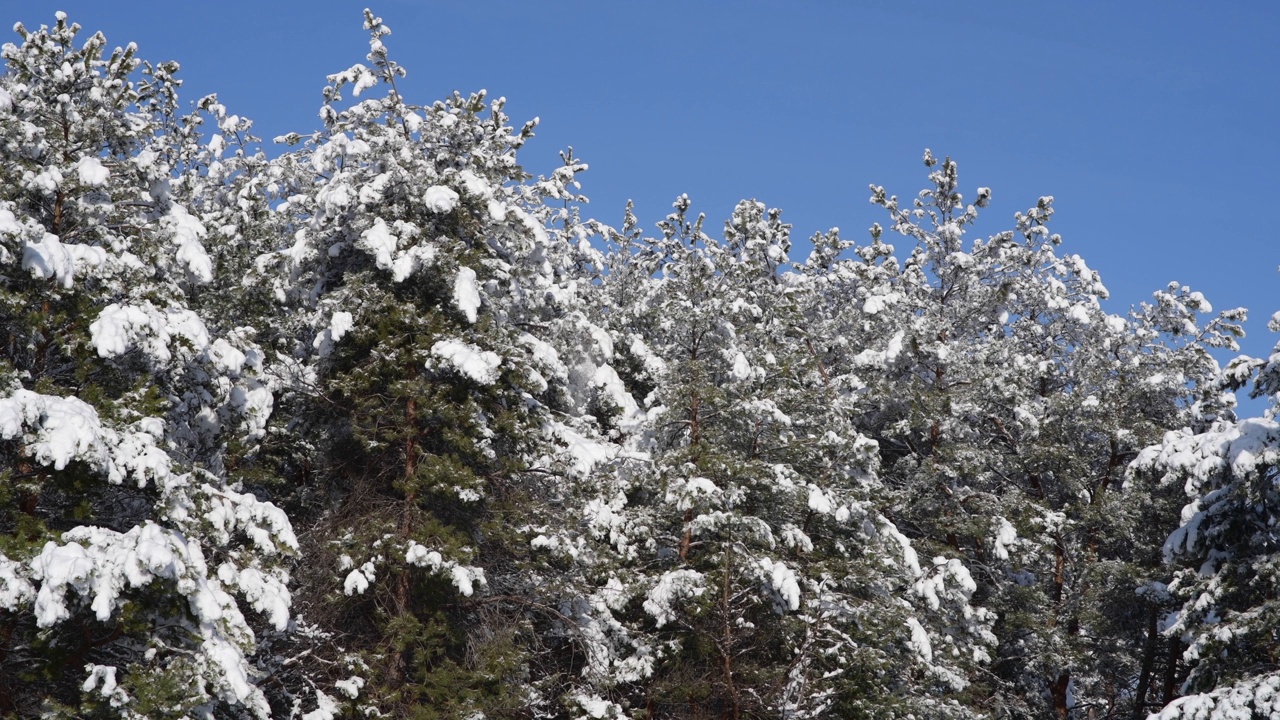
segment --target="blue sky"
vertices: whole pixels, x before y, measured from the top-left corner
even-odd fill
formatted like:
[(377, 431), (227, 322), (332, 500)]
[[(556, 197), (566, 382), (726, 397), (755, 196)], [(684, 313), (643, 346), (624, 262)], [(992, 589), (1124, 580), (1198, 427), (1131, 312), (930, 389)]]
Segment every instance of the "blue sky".
[[(456, 89), (505, 96), (514, 122), (540, 116), (539, 134), (521, 156), (527, 170), (547, 173), (567, 144), (592, 166), (583, 179), (591, 216), (616, 224), (629, 197), (647, 227), (667, 213), (674, 196), (686, 192), (717, 228), (739, 198), (756, 198), (783, 210), (798, 239), (837, 225), (847, 238), (861, 240), (881, 215), (867, 202), (869, 182), (906, 198), (923, 187), (922, 150), (957, 159), (964, 188), (993, 187), (995, 199), (977, 229), (983, 235), (1007, 228), (1013, 213), (1053, 194), (1065, 251), (1081, 254), (1113, 292), (1109, 310), (1119, 312), (1175, 279), (1203, 292), (1218, 309), (1243, 305), (1252, 310), (1244, 352), (1265, 356), (1276, 340), (1264, 323), (1280, 306), (1280, 224), (1271, 214), (1280, 210), (1280, 2), (877, 3), (794, 0), (790, 2), (441, 2), (382, 0), (373, 8), (394, 31), (387, 47), (410, 74), (402, 90), (411, 102), (427, 103)], [(359, 2), (224, 2), (209, 3), (0, 0), (4, 21), (39, 26), (61, 8), (88, 30), (103, 30), (112, 46), (137, 41), (145, 59), (180, 61), (188, 102), (215, 90), (232, 111), (254, 119), (263, 137), (315, 129), (324, 76), (363, 61), (367, 46)]]

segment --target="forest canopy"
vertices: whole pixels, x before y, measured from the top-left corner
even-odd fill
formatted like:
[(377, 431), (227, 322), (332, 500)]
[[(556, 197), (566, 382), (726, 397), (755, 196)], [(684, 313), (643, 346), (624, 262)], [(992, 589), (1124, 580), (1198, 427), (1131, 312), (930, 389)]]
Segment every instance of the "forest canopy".
[[(263, 141), (215, 96), (180, 100), (177, 63), (151, 63), (66, 19), (18, 33), (0, 56), (0, 716), (66, 718), (1004, 718), (1236, 718), (1280, 715), (1280, 424), (1280, 354), (1261, 360), (1237, 354), (1244, 309), (1216, 311), (1200, 292), (1172, 283), (1123, 315), (1105, 312), (1103, 280), (1051, 227), (1055, 201), (1046, 195), (989, 237), (973, 232), (979, 215), (992, 215), (993, 190), (962, 186), (956, 161), (924, 152), (924, 190), (904, 198), (872, 185), (869, 199), (884, 215), (865, 241), (819, 232), (799, 258), (781, 211), (747, 199), (716, 229), (682, 195), (652, 232), (627, 208), (616, 227), (587, 216), (572, 149), (549, 175), (530, 175), (517, 160), (537, 121), (517, 126), (484, 92), (418, 104), (400, 95), (387, 24), (367, 10), (368, 60), (327, 77), (318, 130)], [(1246, 389), (1269, 404), (1262, 417), (1238, 418), (1234, 391)]]

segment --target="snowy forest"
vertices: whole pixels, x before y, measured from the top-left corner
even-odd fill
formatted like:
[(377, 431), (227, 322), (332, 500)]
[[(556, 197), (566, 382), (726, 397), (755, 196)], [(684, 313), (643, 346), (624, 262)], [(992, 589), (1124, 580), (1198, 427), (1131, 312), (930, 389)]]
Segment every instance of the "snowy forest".
[[(1052, 228), (1053, 198), (1046, 195), (990, 236), (973, 231), (994, 191), (962, 185), (955, 161), (923, 153), (923, 188), (868, 189), (882, 220), (861, 240), (820, 232), (796, 252), (782, 212), (748, 199), (718, 226), (680, 196), (657, 228), (642, 228), (629, 206), (613, 226), (586, 216), (573, 151), (547, 176), (527, 174), (517, 157), (537, 123), (514, 123), (484, 92), (417, 104), (401, 96), (389, 28), (367, 10), (368, 61), (327, 77), (316, 131), (263, 140), (214, 96), (180, 99), (177, 63), (151, 63), (58, 15), (3, 46), (0, 109), (0, 718), (404, 718), (473, 720), (511, 718), (1239, 719), (1280, 717), (1280, 359), (1239, 355), (1243, 308), (1216, 312), (1202, 294), (1175, 282), (1121, 316), (1103, 311), (1104, 283)], [(1267, 400), (1263, 417), (1237, 417), (1236, 390)]]

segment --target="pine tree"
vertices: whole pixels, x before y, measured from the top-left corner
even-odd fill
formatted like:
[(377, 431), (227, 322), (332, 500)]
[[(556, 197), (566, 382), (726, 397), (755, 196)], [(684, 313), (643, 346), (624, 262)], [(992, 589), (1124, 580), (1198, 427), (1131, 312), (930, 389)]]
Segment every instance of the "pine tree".
[(1015, 216), (1015, 229), (966, 245), (962, 237), (989, 201), (990, 189), (979, 188), (976, 201), (967, 205), (959, 192), (957, 166), (949, 159), (940, 163), (926, 152), (931, 184), (907, 209), (876, 186), (871, 201), (888, 210), (895, 230), (913, 243), (901, 261), (876, 226), (872, 245), (854, 250), (862, 258), (847, 269), (843, 293), (854, 298), (847, 327), (869, 327), (870, 347), (851, 357), (874, 399), (860, 429), (881, 444), (884, 481), (895, 490), (892, 518), (925, 548), (963, 555), (979, 582), (978, 602), (997, 609), (1000, 644), (987, 686), (999, 711), (1013, 717), (1067, 717), (1087, 711), (1123, 716), (1141, 711), (1131, 698), (1149, 691), (1155, 667), (1143, 658), (1158, 640), (1148, 621), (1164, 607), (1153, 594), (1147, 608), (1134, 595), (1163, 576), (1154, 544), (1176, 521), (1168, 492), (1134, 483), (1123, 487), (1123, 469), (1141, 448), (1164, 432), (1228, 411), (1217, 387), (1218, 369), (1207, 347), (1233, 347), (1242, 311), (1230, 311), (1200, 326), (1196, 314), (1212, 311), (1201, 295), (1176, 285), (1125, 317), (1107, 315), (1099, 306), (1107, 291), (1080, 257), (1058, 255), (1059, 238), (1048, 231), (1052, 197)]
[(816, 319), (802, 314), (817, 301), (814, 287), (788, 268), (789, 230), (776, 211), (755, 202), (741, 202), (718, 241), (688, 217), (689, 200), (680, 197), (657, 239), (642, 238), (630, 213), (621, 231), (608, 233), (617, 246), (607, 265), (603, 326), (609, 328), (625, 399), (618, 403), (625, 451), (587, 482), (580, 518), (591, 538), (542, 536), (538, 544), (581, 567), (585, 587), (580, 605), (594, 614), (600, 649), (583, 675), (589, 682), (573, 696), (586, 716), (604, 717), (626, 712), (646, 717), (857, 716), (891, 713), (953, 716), (964, 711), (950, 698), (966, 681), (942, 648), (962, 650), (961, 666), (981, 658), (990, 639), (984, 612), (968, 606), (967, 572), (955, 561), (922, 569), (910, 542), (876, 510), (875, 445), (851, 428), (857, 405), (847, 379), (829, 376), (804, 336)]
[[(573, 213), (548, 203), (576, 201), (574, 175), (586, 167), (567, 154), (564, 168), (534, 183), (516, 163), (516, 152), (532, 134), (534, 122), (513, 132), (500, 100), (488, 102), (483, 92), (425, 106), (407, 105), (395, 87), (405, 71), (389, 58), (383, 40), (391, 31), (367, 11), (371, 62), (330, 76), (321, 115), (326, 129), (313, 135), (283, 138), (302, 147), (279, 160), (274, 173), (284, 200), (268, 220), (287, 247), (259, 258), (260, 283), (273, 289), (281, 309), (273, 344), (285, 406), (276, 452), (285, 477), (295, 478), (292, 507), (304, 531), (306, 567), (298, 569), (311, 619), (353, 653), (332, 681), (354, 671), (368, 682), (356, 705), (405, 717), (502, 716), (559, 700), (538, 694), (540, 675), (556, 675), (565, 661), (532, 656), (543, 626), (559, 615), (539, 608), (536, 579), (527, 570), (528, 538), (518, 531), (556, 497), (555, 479), (573, 460), (565, 441), (578, 437), (558, 415), (574, 415), (574, 388), (555, 347), (570, 341), (577, 296), (575, 272), (594, 255), (574, 239), (585, 234)], [(340, 107), (345, 91), (357, 96), (376, 89), (385, 94)], [(317, 698), (334, 703), (327, 688), (317, 687)]]
[[(1136, 476), (1185, 492), (1180, 526), (1170, 533), (1163, 547), (1165, 558), (1175, 569), (1171, 582), (1157, 589), (1171, 598), (1175, 607), (1160, 625), (1187, 668), (1169, 676), (1158, 719), (1201, 718), (1270, 717), (1280, 713), (1280, 675), (1276, 655), (1278, 625), (1277, 589), (1280, 585), (1280, 542), (1276, 529), (1280, 503), (1276, 480), (1280, 427), (1275, 420), (1280, 394), (1275, 354), (1269, 360), (1240, 357), (1224, 372), (1224, 384), (1231, 389), (1243, 387), (1253, 378), (1253, 396), (1270, 398), (1271, 404), (1262, 417), (1239, 420), (1226, 416), (1204, 426), (1173, 431), (1141, 453), (1130, 470)], [(1275, 317), (1269, 324), (1273, 332), (1280, 327)]]
[(6, 350), (0, 360), (0, 449), (6, 457), (0, 474), (4, 640), (0, 713), (53, 716), (91, 714), (144, 717), (214, 712), (215, 708), (265, 718), (269, 707), (252, 663), (256, 626), (286, 627), (290, 602), (281, 560), (297, 547), (289, 522), (279, 509), (245, 492), (223, 461), (226, 446), (253, 439), (272, 403), (253, 378), (263, 358), (251, 341), (233, 331), (211, 330), (187, 303), (217, 270), (204, 245), (212, 233), (170, 187), (180, 151), (174, 62), (151, 66), (136, 59), (133, 45), (104, 56), (105, 40), (99, 33), (77, 44), (80, 29), (59, 12), (55, 26), (32, 31), (16, 26), (23, 43), (4, 45), (5, 74), (0, 79), (0, 261), (5, 264), (0, 300)]
[[(925, 154), (930, 186), (908, 206), (874, 185), (872, 195), (906, 245), (896, 249), (878, 224), (865, 245), (820, 232), (806, 262), (792, 262), (791, 230), (777, 209), (743, 200), (716, 236), (683, 195), (650, 238), (629, 207), (618, 230), (581, 216), (580, 161), (569, 148), (548, 176), (532, 177), (517, 160), (537, 121), (519, 128), (482, 92), (416, 106), (401, 98), (384, 22), (367, 10), (368, 60), (327, 78), (319, 132), (283, 136), (277, 158), (267, 158), (249, 122), (209, 96), (180, 112), (176, 63), (149, 64), (68, 22), (65, 15), (0, 50), (0, 663), (0, 715), (21, 717), (558, 718), (1024, 718), (1259, 717), (1277, 713), (1276, 482), (1280, 362), (1239, 358), (1221, 372), (1210, 351), (1235, 349), (1242, 309), (1216, 314), (1202, 295), (1175, 282), (1123, 316), (1105, 313), (1101, 278), (1049, 231), (1054, 199), (1043, 197), (1005, 232), (969, 242), (990, 189), (965, 202), (955, 163)], [(1249, 382), (1274, 402), (1266, 417), (1237, 421), (1229, 391)]]

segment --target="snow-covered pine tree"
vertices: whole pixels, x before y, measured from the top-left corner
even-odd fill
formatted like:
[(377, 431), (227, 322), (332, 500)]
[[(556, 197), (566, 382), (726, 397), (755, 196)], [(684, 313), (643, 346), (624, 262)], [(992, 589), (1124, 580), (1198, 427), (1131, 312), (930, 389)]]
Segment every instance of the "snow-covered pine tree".
[(1015, 229), (967, 244), (963, 236), (991, 195), (982, 187), (971, 205), (959, 195), (956, 165), (925, 154), (932, 184), (907, 208), (876, 186), (871, 200), (889, 211), (894, 230), (913, 243), (901, 257), (875, 226), (872, 240), (845, 269), (849, 336), (867, 338), (867, 347), (848, 358), (868, 384), (869, 408), (858, 427), (881, 444), (882, 477), (895, 493), (891, 517), (929, 552), (959, 553), (975, 571), (981, 604), (997, 609), (1000, 645), (986, 691), (995, 697), (988, 708), (1010, 717), (1071, 717), (1092, 712), (1127, 716), (1142, 711), (1132, 698), (1152, 692), (1159, 639), (1149, 620), (1162, 608), (1158, 592), (1142, 596), (1162, 574), (1154, 547), (1176, 522), (1168, 492), (1138, 483), (1123, 486), (1123, 469), (1138, 451), (1162, 434), (1227, 409), (1217, 384), (1218, 368), (1206, 347), (1233, 347), (1242, 311), (1228, 311), (1200, 326), (1196, 314), (1211, 311), (1201, 295), (1175, 285), (1126, 317), (1107, 315), (1099, 306), (1107, 291), (1080, 257), (1058, 255), (1059, 238), (1048, 231), (1052, 197), (1015, 216)]
[(0, 98), (0, 314), (5, 345), (0, 360), (0, 605), (4, 630), (0, 661), (0, 713), (21, 715), (152, 717), (219, 712), (266, 717), (269, 707), (250, 657), (255, 648), (254, 624), (284, 629), (289, 619), (288, 576), (279, 563), (297, 547), (288, 520), (279, 509), (244, 492), (224, 461), (227, 444), (249, 442), (260, 435), (272, 398), (255, 378), (263, 357), (245, 332), (208, 326), (187, 304), (217, 269), (204, 244), (221, 238), (171, 189), (183, 155), (173, 63), (150, 65), (137, 60), (133, 45), (104, 56), (105, 40), (99, 33), (86, 39), (60, 12), (54, 25), (33, 31), (17, 26), (22, 43), (4, 45)]
[[(555, 678), (575, 661), (572, 647), (537, 653), (544, 640), (559, 647), (565, 638), (561, 613), (539, 601), (542, 581), (528, 570), (529, 537), (519, 529), (552, 516), (545, 507), (559, 496), (557, 481), (593, 430), (573, 420), (592, 388), (571, 386), (580, 364), (571, 356), (591, 335), (576, 323), (589, 282), (575, 277), (595, 256), (569, 203), (577, 203), (575, 174), (586, 167), (571, 157), (552, 176), (532, 181), (516, 162), (516, 153), (533, 132), (534, 122), (513, 131), (499, 101), (487, 101), (483, 92), (421, 107), (404, 102), (395, 85), (405, 72), (386, 54), (387, 25), (366, 10), (370, 62), (330, 76), (322, 112), (324, 131), (283, 139), (301, 147), (279, 158), (271, 174), (283, 199), (266, 220), (285, 244), (258, 260), (257, 278), (275, 293), (281, 314), (271, 341), (283, 398), (275, 452), (285, 477), (295, 484), (292, 503), (306, 551), (298, 595), (311, 621), (353, 652), (351, 658), (328, 669), (332, 686), (315, 688), (320, 702), (335, 706), (344, 693), (359, 707), (400, 717), (469, 717), (529, 712), (558, 705)], [(366, 683), (359, 692), (348, 675), (353, 671)], [(344, 92), (356, 99), (343, 107)]]
[[(1015, 230), (966, 245), (963, 238), (991, 193), (964, 204), (954, 164), (927, 158), (932, 186), (908, 209), (876, 187), (872, 196), (914, 246), (901, 257), (876, 228), (869, 246), (819, 234), (806, 264), (790, 266), (789, 226), (759, 202), (740, 203), (718, 240), (689, 218), (687, 199), (646, 239), (629, 211), (621, 233), (578, 218), (577, 159), (535, 181), (515, 161), (534, 124), (517, 131), (483, 93), (416, 107), (401, 99), (382, 21), (366, 11), (370, 61), (329, 77), (320, 133), (285, 138), (292, 149), (268, 161), (240, 119), (209, 96), (180, 116), (174, 64), (148, 65), (96, 35), (85, 40), (64, 16), (4, 48), (0, 95), (0, 700), (0, 715), (337, 718), (345, 710), (405, 717), (1059, 717), (1139, 717), (1187, 691), (1161, 718), (1256, 716), (1275, 712), (1275, 416), (1235, 422), (1208, 348), (1232, 346), (1240, 310), (1200, 323), (1205, 298), (1176, 284), (1124, 317), (1106, 315), (1099, 278), (1047, 231), (1052, 198), (1015, 217)], [(1258, 393), (1280, 393), (1280, 363), (1242, 360), (1226, 374), (1238, 386), (1259, 369)], [(588, 240), (595, 231), (615, 244), (607, 265)], [(1182, 567), (1170, 581), (1159, 548)]]
[(626, 451), (614, 465), (591, 477), (580, 517), (590, 537), (539, 537), (536, 544), (579, 565), (593, 590), (580, 603), (596, 612), (604, 662), (583, 671), (587, 684), (574, 695), (583, 716), (604, 717), (627, 713), (648, 717), (874, 716), (958, 717), (965, 712), (954, 700), (970, 664), (982, 658), (990, 638), (985, 613), (968, 605), (968, 573), (954, 560), (922, 567), (911, 544), (876, 508), (875, 445), (852, 429), (857, 388), (827, 372), (812, 347), (833, 342), (804, 310), (835, 299), (800, 275), (788, 274), (789, 227), (760, 202), (741, 202), (718, 241), (688, 217), (689, 201), (681, 197), (655, 239), (642, 238), (629, 211), (622, 232), (614, 232), (601, 323), (609, 329), (625, 394), (619, 405)]
[[(1280, 664), (1276, 655), (1280, 642), (1280, 520), (1280, 440), (1280, 348), (1266, 360), (1241, 357), (1227, 367), (1224, 380), (1229, 387), (1242, 388), (1253, 378), (1253, 396), (1269, 398), (1270, 405), (1262, 417), (1239, 420), (1224, 416), (1208, 426), (1173, 431), (1141, 453), (1130, 469), (1137, 479), (1154, 479), (1185, 494), (1180, 526), (1168, 536), (1163, 548), (1166, 560), (1177, 569), (1171, 582), (1154, 590), (1166, 592), (1177, 605), (1159, 624), (1186, 667), (1169, 676), (1162, 701), (1169, 704), (1152, 717), (1160, 720), (1258, 718), (1280, 716)], [(1280, 313), (1269, 324), (1271, 330), (1280, 332)], [(1147, 709), (1156, 710), (1161, 704), (1153, 702)]]

